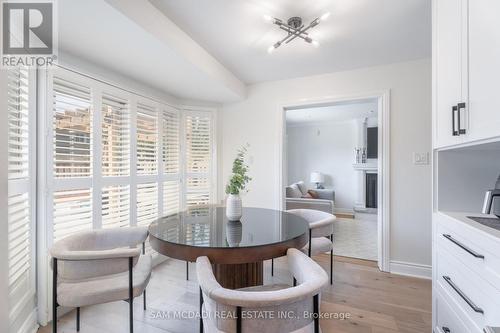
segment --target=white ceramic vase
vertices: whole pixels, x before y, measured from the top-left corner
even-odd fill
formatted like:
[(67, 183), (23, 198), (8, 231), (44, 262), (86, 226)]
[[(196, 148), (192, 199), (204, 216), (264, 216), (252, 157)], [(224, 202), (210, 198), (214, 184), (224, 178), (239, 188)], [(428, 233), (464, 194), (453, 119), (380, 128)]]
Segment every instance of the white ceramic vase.
[(226, 200), (226, 215), (229, 221), (238, 221), (241, 219), (242, 213), (242, 202), (240, 197), (239, 194), (229, 194)]

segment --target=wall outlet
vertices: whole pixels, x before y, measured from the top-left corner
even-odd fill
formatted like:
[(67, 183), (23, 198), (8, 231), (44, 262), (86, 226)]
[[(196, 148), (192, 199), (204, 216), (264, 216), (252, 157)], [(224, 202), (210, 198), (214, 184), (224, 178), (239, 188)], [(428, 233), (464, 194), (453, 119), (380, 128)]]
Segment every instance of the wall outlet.
[(414, 152), (413, 155), (413, 164), (416, 165), (428, 165), (429, 163), (429, 154), (428, 152), (424, 153), (420, 153)]

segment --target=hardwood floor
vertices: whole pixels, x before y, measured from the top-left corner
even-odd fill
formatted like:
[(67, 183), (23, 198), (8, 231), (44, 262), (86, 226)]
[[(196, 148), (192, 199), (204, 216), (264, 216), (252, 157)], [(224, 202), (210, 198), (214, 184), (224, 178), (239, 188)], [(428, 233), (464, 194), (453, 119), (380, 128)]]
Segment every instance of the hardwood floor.
[[(322, 332), (349, 333), (358, 333), (431, 332), (431, 281), (389, 274), (380, 272), (374, 262), (340, 257), (336, 257), (334, 267), (334, 285), (325, 287), (322, 293), (321, 313), (337, 313), (337, 317), (345, 314), (346, 319), (326, 319), (321, 321)], [(134, 304), (134, 318), (135, 332), (152, 333), (175, 333), (198, 332), (198, 319), (174, 318), (177, 314), (194, 315), (198, 308), (198, 286), (196, 281), (195, 264), (190, 264), (190, 281), (185, 281), (185, 263), (171, 259), (155, 268), (152, 279), (148, 287), (148, 310), (142, 311), (142, 297), (136, 298)], [(125, 301), (81, 308), (81, 333), (101, 333), (128, 332), (128, 305)], [(284, 258), (275, 260), (275, 277), (270, 277), (270, 260), (264, 264), (264, 283), (278, 282), (291, 284), (291, 278), (287, 270)], [(59, 332), (75, 332), (75, 310), (59, 319)], [(329, 255), (321, 255), (314, 258), (326, 269), (329, 267)], [(50, 333), (51, 329), (50, 325), (40, 329), (38, 333)]]

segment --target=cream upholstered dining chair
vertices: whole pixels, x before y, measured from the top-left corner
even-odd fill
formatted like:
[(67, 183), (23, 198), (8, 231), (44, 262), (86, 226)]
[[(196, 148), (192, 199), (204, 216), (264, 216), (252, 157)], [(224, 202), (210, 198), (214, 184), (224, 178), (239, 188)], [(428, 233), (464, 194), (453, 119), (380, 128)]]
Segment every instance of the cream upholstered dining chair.
[[(57, 333), (57, 306), (76, 307), (76, 327), (78, 332), (80, 327), (80, 307), (122, 300), (129, 302), (129, 318), (130, 332), (133, 332), (133, 298), (139, 296), (142, 292), (144, 299), (144, 310), (146, 306), (146, 287), (150, 279), (152, 266), (151, 256), (144, 254), (145, 247), (144, 243), (148, 235), (148, 227), (131, 227), (127, 228), (104, 229), (81, 232), (67, 237), (55, 243), (51, 249), (53, 276), (53, 296), (52, 300), (53, 310), (53, 332)], [(143, 256), (141, 255), (141, 243)]]
[(290, 210), (287, 210), (287, 212), (297, 215), (305, 219), (309, 224), (309, 240), (305, 247), (301, 250), (310, 257), (321, 253), (330, 252), (330, 284), (333, 284), (333, 225), (336, 219), (336, 216), (322, 211), (307, 209), (294, 209)]
[(320, 290), (328, 282), (328, 276), (320, 266), (300, 251), (292, 248), (287, 251), (287, 258), (290, 270), (297, 284), (293, 287), (286, 285), (268, 285), (245, 288), (234, 290), (223, 288), (217, 281), (213, 273), (211, 263), (207, 257), (198, 257), (196, 264), (198, 280), (200, 286), (200, 311), (202, 315), (200, 321), (200, 331), (211, 333), (271, 332), (275, 333), (282, 332), (304, 333), (309, 332), (319, 333)]

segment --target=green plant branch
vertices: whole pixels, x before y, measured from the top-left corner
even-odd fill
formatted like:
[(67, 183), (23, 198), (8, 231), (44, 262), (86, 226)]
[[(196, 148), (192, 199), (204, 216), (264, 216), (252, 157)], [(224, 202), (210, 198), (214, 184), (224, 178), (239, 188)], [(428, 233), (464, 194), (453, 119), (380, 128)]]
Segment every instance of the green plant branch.
[(245, 162), (245, 157), (248, 151), (249, 144), (247, 144), (238, 150), (237, 155), (234, 161), (233, 160), (232, 174), (226, 187), (226, 194), (231, 194), (236, 195), (245, 190), (246, 186), (251, 179), (247, 174), (248, 170), (248, 166)]

